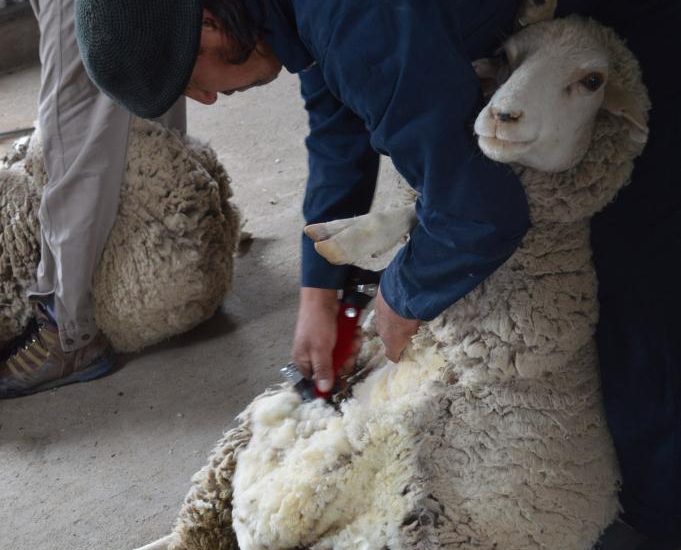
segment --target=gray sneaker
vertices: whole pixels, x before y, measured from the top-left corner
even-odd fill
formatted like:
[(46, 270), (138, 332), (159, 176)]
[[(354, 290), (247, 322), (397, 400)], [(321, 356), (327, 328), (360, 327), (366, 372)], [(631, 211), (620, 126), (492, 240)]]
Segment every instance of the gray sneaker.
[(96, 379), (110, 372), (114, 368), (113, 353), (106, 339), (99, 332), (86, 346), (71, 352), (64, 352), (61, 346), (58, 327), (55, 322), (49, 315), (42, 304), (36, 303), (36, 317), (22, 338), (0, 358), (0, 399), (24, 396), (68, 384)]

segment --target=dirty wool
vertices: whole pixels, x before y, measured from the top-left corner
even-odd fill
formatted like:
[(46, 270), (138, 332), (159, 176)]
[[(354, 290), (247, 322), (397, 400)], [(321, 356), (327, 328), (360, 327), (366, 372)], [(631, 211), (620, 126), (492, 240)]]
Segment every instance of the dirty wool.
[[(213, 315), (231, 286), (234, 253), (239, 239), (239, 212), (231, 203), (230, 179), (209, 145), (170, 131), (156, 123), (135, 119), (130, 134), (127, 160), (117, 217), (96, 272), (93, 288), (97, 324), (118, 351), (135, 351), (190, 329)], [(38, 216), (40, 197), (47, 178), (44, 166), (40, 136), (37, 131), (31, 139), (26, 156), (15, 155), (11, 166), (0, 170), (0, 301), (0, 347), (20, 334), (32, 315), (26, 292), (33, 282), (40, 255), (40, 236)]]

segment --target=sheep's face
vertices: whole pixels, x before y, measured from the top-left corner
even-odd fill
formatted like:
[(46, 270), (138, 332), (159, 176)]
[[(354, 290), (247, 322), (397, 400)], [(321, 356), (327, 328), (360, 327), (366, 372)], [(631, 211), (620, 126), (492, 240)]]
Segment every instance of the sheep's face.
[[(510, 38), (502, 47), (500, 59), (495, 61), (483, 60), (475, 67), (484, 84), (492, 79), (499, 86), (475, 122), (475, 128), (480, 148), (487, 157), (500, 162), (518, 164), (548, 172), (564, 171), (576, 165), (584, 155), (589, 145), (597, 113), (602, 108), (609, 108), (608, 93), (610, 62), (609, 52), (592, 30), (593, 23), (583, 19), (571, 18), (532, 25)], [(646, 130), (644, 120), (642, 131)]]

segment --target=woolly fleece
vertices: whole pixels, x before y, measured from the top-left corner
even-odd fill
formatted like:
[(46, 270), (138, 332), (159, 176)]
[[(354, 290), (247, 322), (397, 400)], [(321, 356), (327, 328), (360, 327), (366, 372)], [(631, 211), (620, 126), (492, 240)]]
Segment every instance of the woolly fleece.
[(26, 295), (27, 288), (34, 279), (40, 256), (40, 234), (38, 220), (40, 190), (36, 187), (32, 178), (18, 170), (0, 170), (0, 349), (25, 329), (32, 315)]
[[(384, 360), (377, 336), (370, 323), (361, 361), (378, 367), (354, 389), (354, 396), (342, 404), (340, 412), (320, 401), (303, 405), (290, 388), (271, 391), (256, 399), (239, 419), (239, 425), (220, 442), (208, 466), (198, 473), (181, 513), (171, 550), (315, 548), (319, 549), (426, 549), (435, 548), (529, 550), (540, 549), (589, 550), (617, 513), (618, 468), (602, 410), (594, 335), (597, 318), (597, 287), (589, 243), (589, 220), (626, 184), (641, 146), (631, 140), (622, 120), (600, 112), (590, 148), (578, 166), (566, 172), (549, 175), (515, 166), (527, 192), (533, 225), (516, 254), (491, 277), (433, 321), (422, 326), (400, 367)], [(545, 41), (562, 34), (594, 33), (610, 50), (613, 62), (610, 77), (635, 93), (646, 113), (649, 105), (637, 62), (611, 30), (575, 17), (537, 25), (532, 31)]]
[[(239, 213), (230, 203), (230, 180), (211, 147), (189, 138), (184, 138), (153, 122), (135, 119), (131, 130), (126, 168), (117, 218), (99, 264), (93, 287), (97, 325), (110, 340), (116, 351), (136, 351), (194, 327), (214, 314), (231, 285), (233, 256), (239, 239)], [(0, 346), (20, 333), (31, 314), (25, 292), (33, 281), (39, 258), (39, 231), (37, 214), (41, 189), (46, 181), (40, 137), (37, 131), (31, 140), (25, 161), (0, 172), (0, 290), (3, 307), (0, 311)]]

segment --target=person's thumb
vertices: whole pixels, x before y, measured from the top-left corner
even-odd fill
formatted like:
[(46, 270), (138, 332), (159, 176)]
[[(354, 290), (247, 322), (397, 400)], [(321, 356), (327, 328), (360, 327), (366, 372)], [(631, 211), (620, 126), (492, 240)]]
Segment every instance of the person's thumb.
[(312, 353), (313, 378), (317, 388), (320, 392), (325, 393), (329, 392), (333, 388), (334, 382), (334, 376), (331, 351), (325, 351), (321, 352)]

